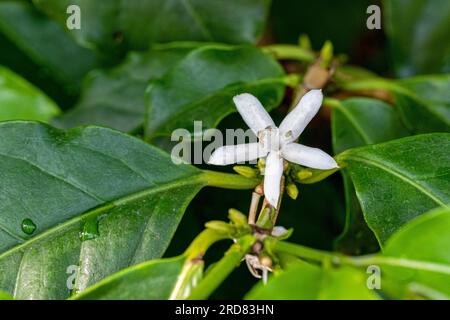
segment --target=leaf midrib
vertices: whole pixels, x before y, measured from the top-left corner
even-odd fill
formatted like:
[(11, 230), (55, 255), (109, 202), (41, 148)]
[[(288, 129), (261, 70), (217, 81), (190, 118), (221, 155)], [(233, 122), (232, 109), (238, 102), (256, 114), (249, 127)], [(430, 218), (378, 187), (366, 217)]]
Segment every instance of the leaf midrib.
[(357, 132), (361, 137), (366, 145), (369, 145), (374, 143), (370, 138), (364, 131), (362, 127), (360, 126), (358, 122), (344, 106), (340, 103), (335, 105), (336, 109), (337, 110), (350, 122)]
[(192, 3), (188, 0), (181, 0), (181, 2), (187, 13), (193, 20), (197, 25), (199, 28), (204, 37), (209, 41), (213, 41), (214, 39), (210, 31), (197, 13), (195, 8)]
[(346, 159), (352, 159), (358, 161), (377, 167), (394, 176), (409, 184), (427, 196), (439, 205), (442, 206), (447, 206), (444, 200), (439, 199), (439, 197), (430, 192), (423, 186), (419, 184), (414, 181), (404, 173), (384, 164), (377, 161), (360, 156), (353, 155), (349, 155)]
[(48, 236), (50, 236), (64, 230), (69, 227), (88, 218), (94, 217), (114, 208), (124, 205), (130, 202), (136, 201), (147, 196), (177, 187), (197, 184), (205, 186), (206, 182), (201, 179), (202, 175), (198, 173), (188, 179), (185, 178), (174, 180), (162, 186), (152, 188), (139, 191), (118, 199), (111, 202), (106, 202), (100, 206), (74, 217), (61, 224), (59, 224), (29, 240), (10, 249), (0, 254), (0, 259), (7, 257), (7, 256), (23, 249), (34, 243), (44, 239)]
[(392, 256), (376, 256), (378, 257), (373, 257), (355, 258), (354, 261), (358, 264), (363, 264), (369, 262), (375, 264), (394, 266), (411, 269), (424, 271), (428, 271), (437, 273), (446, 274), (450, 275), (450, 266), (443, 263), (439, 263), (428, 261), (414, 259), (404, 258)]

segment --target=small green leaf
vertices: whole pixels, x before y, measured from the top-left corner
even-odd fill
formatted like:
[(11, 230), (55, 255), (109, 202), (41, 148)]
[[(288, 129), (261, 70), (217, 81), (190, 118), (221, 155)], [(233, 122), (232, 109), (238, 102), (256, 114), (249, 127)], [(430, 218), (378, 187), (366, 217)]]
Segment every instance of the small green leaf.
[(1, 66), (0, 67), (0, 121), (11, 120), (37, 120), (46, 122), (59, 113), (59, 109), (53, 101), (52, 101), (40, 91), (21, 77), (9, 70)]
[(175, 129), (182, 127), (194, 133), (194, 120), (201, 120), (203, 129), (213, 128), (227, 115), (236, 111), (232, 99), (234, 95), (246, 92), (252, 93), (259, 98), (264, 106), (270, 111), (281, 102), (284, 92), (284, 72), (278, 63), (260, 50), (249, 46), (234, 47), (222, 45), (209, 45), (192, 51), (173, 68), (161, 78), (151, 83), (147, 95), (147, 117), (146, 134), (149, 139), (158, 136), (170, 136)]
[(385, 242), (387, 238), (403, 225), (415, 217), (437, 206), (445, 205), (450, 202), (450, 158), (447, 153), (450, 148), (450, 133), (420, 135), (396, 140), (390, 142), (347, 150), (337, 157), (339, 164), (347, 165), (347, 169), (354, 184), (359, 201), (363, 210), (366, 221), (381, 243)]

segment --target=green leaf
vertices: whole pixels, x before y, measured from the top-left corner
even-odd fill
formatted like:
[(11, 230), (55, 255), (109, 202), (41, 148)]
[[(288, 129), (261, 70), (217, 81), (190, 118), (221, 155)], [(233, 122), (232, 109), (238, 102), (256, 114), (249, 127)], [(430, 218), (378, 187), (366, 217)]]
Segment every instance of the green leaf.
[[(403, 283), (405, 291), (401, 294), (410, 295), (403, 298), (409, 298), (420, 296), (433, 299), (450, 299), (450, 289), (448, 285), (450, 278), (450, 208), (439, 208), (423, 215), (415, 219), (406, 225), (393, 235), (387, 242), (384, 251), (385, 256), (391, 256), (422, 262), (430, 268), (417, 267), (411, 270), (399, 267), (390, 266), (386, 266), (382, 269), (386, 277), (396, 279)], [(447, 272), (441, 272), (440, 266), (446, 268)]]
[(385, 242), (387, 238), (403, 225), (415, 217), (437, 206), (444, 205), (450, 202), (450, 159), (448, 152), (450, 145), (450, 133), (420, 135), (401, 139), (385, 143), (348, 150), (337, 157), (341, 165), (346, 165), (354, 185), (367, 222), (381, 243)]
[[(366, 98), (351, 98), (341, 101), (335, 101), (332, 105), (332, 140), (334, 153), (337, 154), (351, 148), (383, 142), (406, 136), (409, 134), (403, 125), (395, 109), (391, 106), (379, 100)], [(336, 242), (337, 249), (348, 254), (359, 254), (377, 251), (378, 247), (373, 235), (372, 231), (368, 228), (363, 216), (361, 208), (357, 199), (353, 184), (350, 178), (346, 172), (342, 172), (344, 180), (344, 185), (346, 201), (346, 221), (344, 231)]]
[(9, 294), (2, 291), (0, 291), (0, 300), (13, 300), (13, 297)]
[(236, 0), (222, 1), (218, 0), (206, 1), (201, 0), (177, 1), (154, 0), (156, 1), (130, 0), (125, 2), (118, 0), (103, 1), (100, 5), (96, 0), (33, 0), (36, 4), (51, 16), (57, 19), (61, 24), (65, 24), (68, 17), (66, 10), (69, 5), (79, 5), (82, 15), (81, 22), (82, 26), (80, 30), (69, 31), (82, 43), (91, 47), (96, 47), (105, 52), (111, 50), (144, 49), (153, 43), (160, 43), (183, 40), (213, 41), (231, 43), (255, 43), (262, 33), (270, 4), (270, 0)]
[(435, 75), (433, 76), (422, 76), (406, 79), (398, 80), (399, 89), (394, 87), (395, 103), (401, 112), (402, 117), (407, 127), (417, 133), (440, 132), (450, 132), (450, 75)]
[(216, 242), (227, 238), (225, 234), (208, 229), (206, 229), (197, 236), (183, 255), (174, 258), (149, 261), (136, 266), (130, 267), (115, 274), (109, 277), (89, 288), (80, 294), (73, 297), (75, 300), (93, 299), (186, 299), (199, 282), (203, 276), (204, 262), (202, 258), (209, 247)]
[(260, 182), (240, 176), (199, 170), (189, 165), (175, 165), (168, 155), (140, 140), (110, 129), (95, 127), (79, 128), (68, 131), (61, 131), (42, 124), (30, 122), (5, 122), (0, 124), (0, 156), (2, 160), (0, 164), (0, 204), (0, 288), (19, 298), (48, 299), (60, 299), (69, 296), (68, 283), (75, 279), (74, 291), (78, 292), (109, 275), (129, 266), (151, 259), (161, 257), (167, 247), (188, 204), (199, 190), (207, 185), (235, 188), (252, 188)]
[(52, 101), (40, 91), (21, 77), (9, 70), (1, 66), (0, 67), (0, 121), (20, 119), (23, 120), (37, 120), (46, 122), (59, 113), (59, 109), (53, 101)]
[(402, 120), (407, 128), (414, 133), (445, 132), (450, 131), (450, 97), (448, 93), (450, 88), (450, 75), (429, 75), (397, 80), (393, 80), (381, 78), (373, 78), (357, 81), (349, 81), (341, 79), (340, 86), (345, 89), (353, 91), (380, 90), (388, 90), (393, 96), (393, 103), (397, 108)]
[(147, 52), (143, 53), (130, 53), (125, 61), (120, 65), (112, 69), (96, 70), (89, 75), (84, 84), (82, 95), (76, 106), (53, 123), (59, 127), (68, 128), (80, 125), (93, 124), (103, 125), (127, 132), (134, 131), (142, 126), (144, 120), (145, 106), (145, 90), (150, 80), (162, 76), (170, 67), (181, 59), (190, 51), (200, 45), (195, 43), (176, 43), (165, 45), (157, 45)]
[(409, 133), (402, 124), (399, 116), (394, 108), (388, 104), (379, 100), (367, 98), (350, 98), (333, 104), (332, 115), (332, 137), (334, 154), (338, 154), (348, 149), (361, 146), (384, 142), (409, 135)]
[(143, 299), (147, 300), (160, 299), (186, 299), (192, 291), (194, 295), (198, 285), (202, 294), (207, 295), (215, 288), (214, 284), (220, 283), (228, 274), (237, 265), (255, 240), (250, 236), (242, 238), (228, 250), (223, 259), (217, 265), (222, 266), (218, 272), (213, 272), (214, 276), (210, 276), (210, 272), (203, 280), (204, 262), (202, 258), (206, 251), (213, 243), (227, 237), (207, 229), (198, 236), (184, 254), (178, 257), (149, 261), (123, 270), (101, 281), (73, 298), (77, 300), (108, 299)]
[(446, 72), (450, 72), (450, 44), (448, 40), (450, 37), (450, 2), (443, 0), (432, 1), (412, 0), (404, 0), (388, 1), (384, 0), (384, 14), (387, 33), (397, 74), (401, 76), (409, 76), (417, 74)]
[(360, 300), (369, 300), (378, 299), (378, 296), (373, 291), (368, 289), (366, 285), (367, 274), (351, 267), (329, 268), (320, 269), (320, 267), (303, 262), (297, 262), (289, 266), (286, 270), (272, 276), (266, 285), (261, 282), (254, 286), (250, 292), (246, 295), (245, 299), (272, 300), (272, 299), (283, 300), (349, 300), (355, 299)]
[(76, 300), (134, 300), (138, 299), (155, 300), (165, 300), (170, 298), (176, 286), (177, 281), (182, 273), (186, 258), (183, 256), (167, 259), (158, 259), (136, 265), (119, 272), (107, 278), (86, 290), (82, 293), (72, 298)]
[[(2, 1), (0, 4), (0, 32), (10, 40), (20, 52), (24, 53), (36, 66), (31, 70), (23, 71), (28, 75), (35, 78), (40, 76), (36, 73), (45, 73), (48, 78), (50, 78), (58, 84), (58, 90), (64, 89), (69, 94), (73, 94), (79, 91), (82, 79), (88, 71), (95, 67), (97, 58), (92, 52), (77, 45), (61, 26), (40, 13), (31, 5), (24, 1)], [(20, 59), (20, 64), (14, 63), (15, 69), (20, 69), (24, 67), (24, 61)], [(42, 82), (46, 80), (43, 79), (35, 79)], [(44, 82), (43, 87), (48, 86)]]
[(236, 111), (232, 99), (234, 95), (246, 92), (252, 93), (259, 98), (265, 107), (269, 110), (277, 106), (282, 100), (284, 93), (284, 72), (277, 62), (257, 48), (247, 46), (233, 47), (222, 45), (213, 45), (200, 48), (191, 52), (173, 68), (168, 71), (163, 77), (153, 82), (148, 89), (147, 103), (148, 113), (146, 129), (148, 138), (159, 136), (170, 136), (174, 129), (183, 128), (193, 132), (194, 120), (201, 120), (204, 129), (215, 127), (226, 115)]

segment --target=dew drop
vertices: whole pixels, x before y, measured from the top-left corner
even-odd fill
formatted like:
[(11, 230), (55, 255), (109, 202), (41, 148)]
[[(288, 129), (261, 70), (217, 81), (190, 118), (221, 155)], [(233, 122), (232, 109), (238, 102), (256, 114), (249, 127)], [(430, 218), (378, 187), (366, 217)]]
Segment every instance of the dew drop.
[(23, 220), (22, 223), (21, 227), (23, 232), (29, 235), (33, 234), (37, 227), (36, 225), (31, 219), (27, 218)]
[(98, 237), (99, 236), (99, 232), (98, 227), (99, 221), (97, 218), (93, 218), (88, 220), (84, 223), (80, 232), (79, 235), (81, 241), (85, 241), (94, 239)]

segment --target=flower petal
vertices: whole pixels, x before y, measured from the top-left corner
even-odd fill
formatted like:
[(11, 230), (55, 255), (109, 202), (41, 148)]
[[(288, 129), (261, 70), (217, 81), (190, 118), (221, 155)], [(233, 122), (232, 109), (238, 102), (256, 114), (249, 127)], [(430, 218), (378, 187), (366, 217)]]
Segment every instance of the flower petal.
[(279, 127), (280, 133), (280, 137), (286, 142), (291, 142), (296, 140), (300, 135), (308, 124), (316, 114), (320, 108), (322, 103), (323, 97), (322, 91), (320, 90), (312, 90), (305, 94), (297, 105), (285, 118), (282, 122)]
[(258, 137), (258, 132), (268, 127), (275, 126), (274, 122), (266, 110), (262, 105), (258, 99), (252, 95), (247, 93), (243, 93), (234, 97), (233, 100), (236, 106), (238, 111), (242, 117), (245, 122), (254, 133)]
[(282, 152), (282, 157), (288, 161), (312, 168), (325, 170), (334, 168), (338, 168), (338, 165), (334, 159), (329, 155), (323, 151), (319, 149), (306, 146), (299, 144), (293, 143), (289, 143), (283, 147)]
[(266, 156), (268, 154), (261, 147), (258, 143), (248, 143), (250, 144), (231, 145), (227, 146), (223, 146), (215, 150), (208, 161), (208, 164), (217, 165), (226, 165), (235, 163), (255, 160), (262, 157)]
[(281, 179), (283, 172), (283, 160), (278, 152), (270, 152), (266, 160), (264, 179), (264, 192), (265, 196), (268, 201), (273, 207), (277, 208), (280, 194), (280, 189)]

